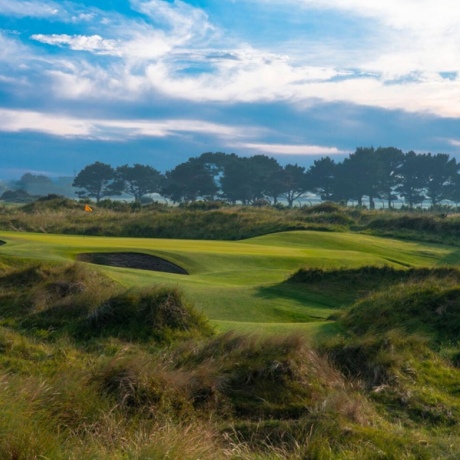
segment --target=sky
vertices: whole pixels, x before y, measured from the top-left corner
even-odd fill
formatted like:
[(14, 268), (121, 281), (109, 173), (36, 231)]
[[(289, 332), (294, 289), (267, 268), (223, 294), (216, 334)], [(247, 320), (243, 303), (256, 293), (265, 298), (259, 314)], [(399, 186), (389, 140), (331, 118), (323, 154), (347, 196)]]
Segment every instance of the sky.
[(74, 175), (87, 165), (99, 160), (114, 166), (137, 163), (148, 164), (163, 172), (204, 152), (224, 152), (247, 156), (262, 154), (275, 157), (281, 164), (292, 163), (307, 166), (324, 155), (341, 160), (359, 146), (394, 146), (406, 151), (447, 153), (460, 159), (460, 9), (454, 0), (62, 0), (0, 0), (0, 178), (16, 178), (27, 172), (57, 176)]

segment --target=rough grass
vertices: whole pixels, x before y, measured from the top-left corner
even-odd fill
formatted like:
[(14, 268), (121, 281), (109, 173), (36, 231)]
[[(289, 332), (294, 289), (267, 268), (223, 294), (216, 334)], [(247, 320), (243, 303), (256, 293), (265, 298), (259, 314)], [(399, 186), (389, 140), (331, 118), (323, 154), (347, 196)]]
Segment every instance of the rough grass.
[(438, 342), (457, 341), (460, 336), (460, 285), (458, 279), (430, 277), (422, 281), (411, 281), (395, 286), (391, 289), (382, 290), (360, 301), (351, 308), (342, 319), (347, 328), (358, 334), (385, 332), (395, 328), (400, 328), (409, 333), (420, 333), (428, 335)]
[[(205, 320), (200, 316), (193, 318), (179, 293), (162, 288), (127, 292), (78, 265), (49, 267), (43, 266), (6, 270), (0, 279), (3, 292), (9, 292), (4, 307), (0, 312), (4, 326), (0, 328), (0, 451), (3, 458), (109, 458), (260, 459), (343, 458), (431, 458), (457, 452), (452, 434), (429, 432), (455, 426), (460, 419), (456, 390), (460, 371), (434, 350), (429, 340), (390, 330), (374, 335), (355, 333), (314, 346), (300, 334), (264, 337), (232, 333), (211, 337)], [(60, 323), (56, 322), (57, 309), (65, 310), (74, 302), (81, 302), (80, 313)], [(37, 329), (36, 322), (18, 321), (19, 316), (33, 317), (41, 313), (44, 328), (46, 316), (55, 329)], [(107, 283), (105, 298), (84, 308), (84, 298), (91, 299), (101, 283)], [(153, 331), (178, 331), (167, 336), (168, 346)], [(80, 324), (86, 324), (86, 334), (74, 335)], [(13, 303), (14, 291), (22, 296), (22, 302)], [(195, 327), (201, 334), (188, 334)], [(22, 308), (20, 316), (13, 307)]]
[(179, 289), (159, 287), (141, 290), (137, 289), (124, 290), (121, 286), (87, 267), (80, 264), (73, 264), (64, 266), (53, 266), (39, 265), (17, 270), (7, 270), (0, 277), (0, 313), (4, 324), (50, 338), (68, 334), (81, 338), (100, 337), (118, 337), (128, 340), (144, 340), (171, 341), (175, 336), (211, 335), (212, 329), (205, 317), (186, 301)]
[(93, 213), (89, 214), (84, 212), (82, 204), (66, 199), (55, 199), (35, 202), (27, 206), (16, 208), (5, 208), (0, 226), (2, 230), (101, 236), (116, 236), (154, 238), (198, 239), (217, 240), (239, 240), (265, 234), (283, 231), (304, 229), (334, 231), (344, 230), (353, 222), (347, 215), (347, 211), (339, 209), (331, 213), (325, 211), (305, 213), (296, 209), (279, 210), (268, 207), (261, 208), (227, 207), (219, 209), (195, 209), (159, 206), (147, 207), (141, 210), (123, 206), (118, 210), (109, 209), (105, 207), (93, 205)]
[(212, 329), (208, 323), (206, 318), (187, 302), (181, 292), (177, 289), (159, 287), (140, 290), (131, 289), (108, 299), (100, 306), (92, 311), (81, 324), (81, 333), (87, 336), (114, 336), (128, 340), (145, 340), (152, 339), (160, 342), (171, 341), (173, 337), (194, 335), (212, 335)]
[[(313, 292), (327, 292), (331, 295), (342, 300), (343, 304), (349, 304), (375, 291), (382, 295), (381, 291), (386, 291), (391, 296), (393, 291), (390, 287), (402, 283), (413, 282), (423, 286), (427, 280), (438, 281), (442, 283), (448, 282), (456, 286), (460, 281), (460, 270), (455, 267), (415, 267), (403, 269), (388, 265), (380, 266), (371, 265), (355, 268), (326, 269), (318, 268), (301, 268), (287, 279), (286, 284), (300, 285)], [(353, 320), (347, 324), (351, 327)], [(389, 315), (393, 317), (393, 310)]]
[(94, 212), (90, 214), (84, 212), (82, 203), (62, 197), (43, 197), (29, 205), (3, 207), (0, 230), (85, 235), (218, 240), (239, 240), (276, 232), (297, 230), (345, 231), (352, 230), (399, 238), (459, 245), (460, 218), (449, 208), (429, 211), (413, 210), (378, 210), (370, 211), (363, 209), (346, 207), (326, 202), (318, 205), (293, 208), (226, 206), (220, 204), (200, 202), (177, 207), (156, 203), (140, 208), (127, 203), (105, 200), (98, 205), (92, 204)]
[[(460, 454), (458, 383), (460, 379), (457, 313), (459, 280), (457, 269), (396, 269), (384, 265), (385, 256), (400, 265), (435, 264), (442, 258), (455, 264), (456, 252), (445, 248), (411, 245), (358, 236), (293, 232), (282, 235), (272, 235), (240, 244), (246, 252), (234, 255), (234, 245), (219, 248), (220, 256), (216, 256), (209, 243), (202, 243), (202, 258), (214, 269), (225, 265), (231, 271), (202, 273), (198, 279), (207, 295), (214, 286), (213, 301), (233, 292), (240, 283), (258, 283), (260, 303), (283, 299), (305, 302), (304, 291), (325, 292), (343, 304), (355, 303), (337, 317), (341, 336), (323, 338), (315, 346), (299, 334), (264, 337), (232, 333), (211, 337), (209, 325), (179, 290), (152, 286), (152, 278), (120, 272), (119, 280), (143, 281), (146, 289), (129, 289), (87, 266), (59, 264), (71, 251), (70, 240), (53, 236), (41, 251), (51, 261), (37, 265), (15, 257), (2, 258), (0, 278), (0, 457), (8, 459), (152, 458), (215, 459), (413, 459), (458, 458)], [(299, 272), (297, 281), (267, 287), (267, 281), (280, 283), (279, 275), (263, 278), (272, 263), (292, 272), (293, 254), (317, 250), (315, 269)], [(324, 270), (326, 253), (354, 253), (345, 271), (335, 259), (332, 270)], [(19, 237), (13, 249), (24, 255), (33, 245)], [(378, 257), (381, 267), (365, 267), (366, 254)], [(221, 277), (227, 289), (217, 292), (215, 281)], [(190, 253), (198, 252), (194, 242), (187, 242)], [(90, 238), (78, 244), (101, 245)], [(242, 264), (252, 268), (240, 274)], [(118, 241), (103, 240), (108, 247)], [(192, 267), (198, 274), (200, 261)]]

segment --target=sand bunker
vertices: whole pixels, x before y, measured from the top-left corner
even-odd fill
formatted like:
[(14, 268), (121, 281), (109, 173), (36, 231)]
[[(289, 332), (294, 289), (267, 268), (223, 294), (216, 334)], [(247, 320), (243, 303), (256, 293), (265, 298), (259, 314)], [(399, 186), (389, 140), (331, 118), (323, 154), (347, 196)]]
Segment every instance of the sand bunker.
[(79, 261), (96, 264), (109, 266), (131, 268), (143, 270), (157, 271), (178, 274), (188, 274), (186, 270), (164, 259), (154, 256), (141, 253), (118, 252), (114, 253), (86, 253), (78, 254), (76, 258)]

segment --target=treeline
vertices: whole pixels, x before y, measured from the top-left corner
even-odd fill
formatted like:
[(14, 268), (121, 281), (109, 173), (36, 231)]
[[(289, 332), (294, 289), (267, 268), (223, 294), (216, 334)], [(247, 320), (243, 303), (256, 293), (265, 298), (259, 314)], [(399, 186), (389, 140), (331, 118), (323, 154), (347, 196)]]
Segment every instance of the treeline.
[(114, 168), (110, 165), (99, 162), (86, 166), (74, 179), (73, 186), (78, 188), (77, 194), (81, 197), (94, 198), (97, 202), (106, 197), (128, 194), (139, 202), (145, 195), (157, 193), (174, 202), (189, 202), (199, 200), (221, 200), (231, 203), (254, 204), (265, 202), (276, 204), (282, 199), (292, 208), (294, 201), (309, 193), (318, 195), (322, 200), (346, 203), (353, 201), (362, 206), (364, 197), (368, 198), (370, 209), (374, 208), (376, 198), (384, 201), (390, 209), (395, 201), (401, 198), (411, 208), (428, 199), (433, 206), (444, 200), (460, 202), (460, 163), (446, 154), (417, 154), (412, 151), (405, 153), (394, 147), (365, 148), (359, 147), (342, 162), (337, 164), (330, 156), (319, 159), (308, 169), (295, 164), (280, 165), (276, 159), (263, 155), (245, 157), (220, 152), (214, 153), (209, 152), (190, 159), (163, 174), (151, 166), (136, 164), (132, 166), (125, 165)]

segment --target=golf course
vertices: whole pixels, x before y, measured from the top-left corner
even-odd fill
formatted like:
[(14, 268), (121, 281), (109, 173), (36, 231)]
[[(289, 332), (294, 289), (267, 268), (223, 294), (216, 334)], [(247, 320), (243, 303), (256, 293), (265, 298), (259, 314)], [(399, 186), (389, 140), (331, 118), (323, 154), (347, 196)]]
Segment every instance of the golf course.
[(328, 204), (305, 210), (246, 209), (198, 210), (167, 208), (120, 211), (97, 209), (91, 220), (81, 212), (79, 203), (50, 199), (27, 208), (6, 209), (0, 232), (0, 459), (228, 460), (381, 459), (456, 459), (460, 454), (460, 438), (454, 428), (460, 424), (460, 269), (460, 247), (457, 234), (458, 219), (435, 215), (358, 211)]
[[(313, 333), (332, 328), (328, 317), (343, 306), (343, 299), (335, 293), (310, 291), (285, 282), (290, 275), (301, 268), (341, 269), (368, 266), (389, 266), (402, 269), (410, 267), (431, 267), (460, 264), (460, 252), (457, 247), (412, 242), (348, 233), (294, 231), (267, 235), (236, 242), (138, 238), (117, 238), (2, 232), (0, 238), (5, 244), (0, 247), (1, 254), (35, 262), (74, 262), (81, 254), (102, 253), (142, 253), (162, 258), (186, 270), (187, 275), (120, 267), (92, 266), (126, 288), (160, 285), (180, 287), (188, 298), (209, 318), (219, 331), (236, 330), (242, 332), (284, 332), (301, 329)], [(354, 290), (351, 286), (344, 286), (343, 290)]]

